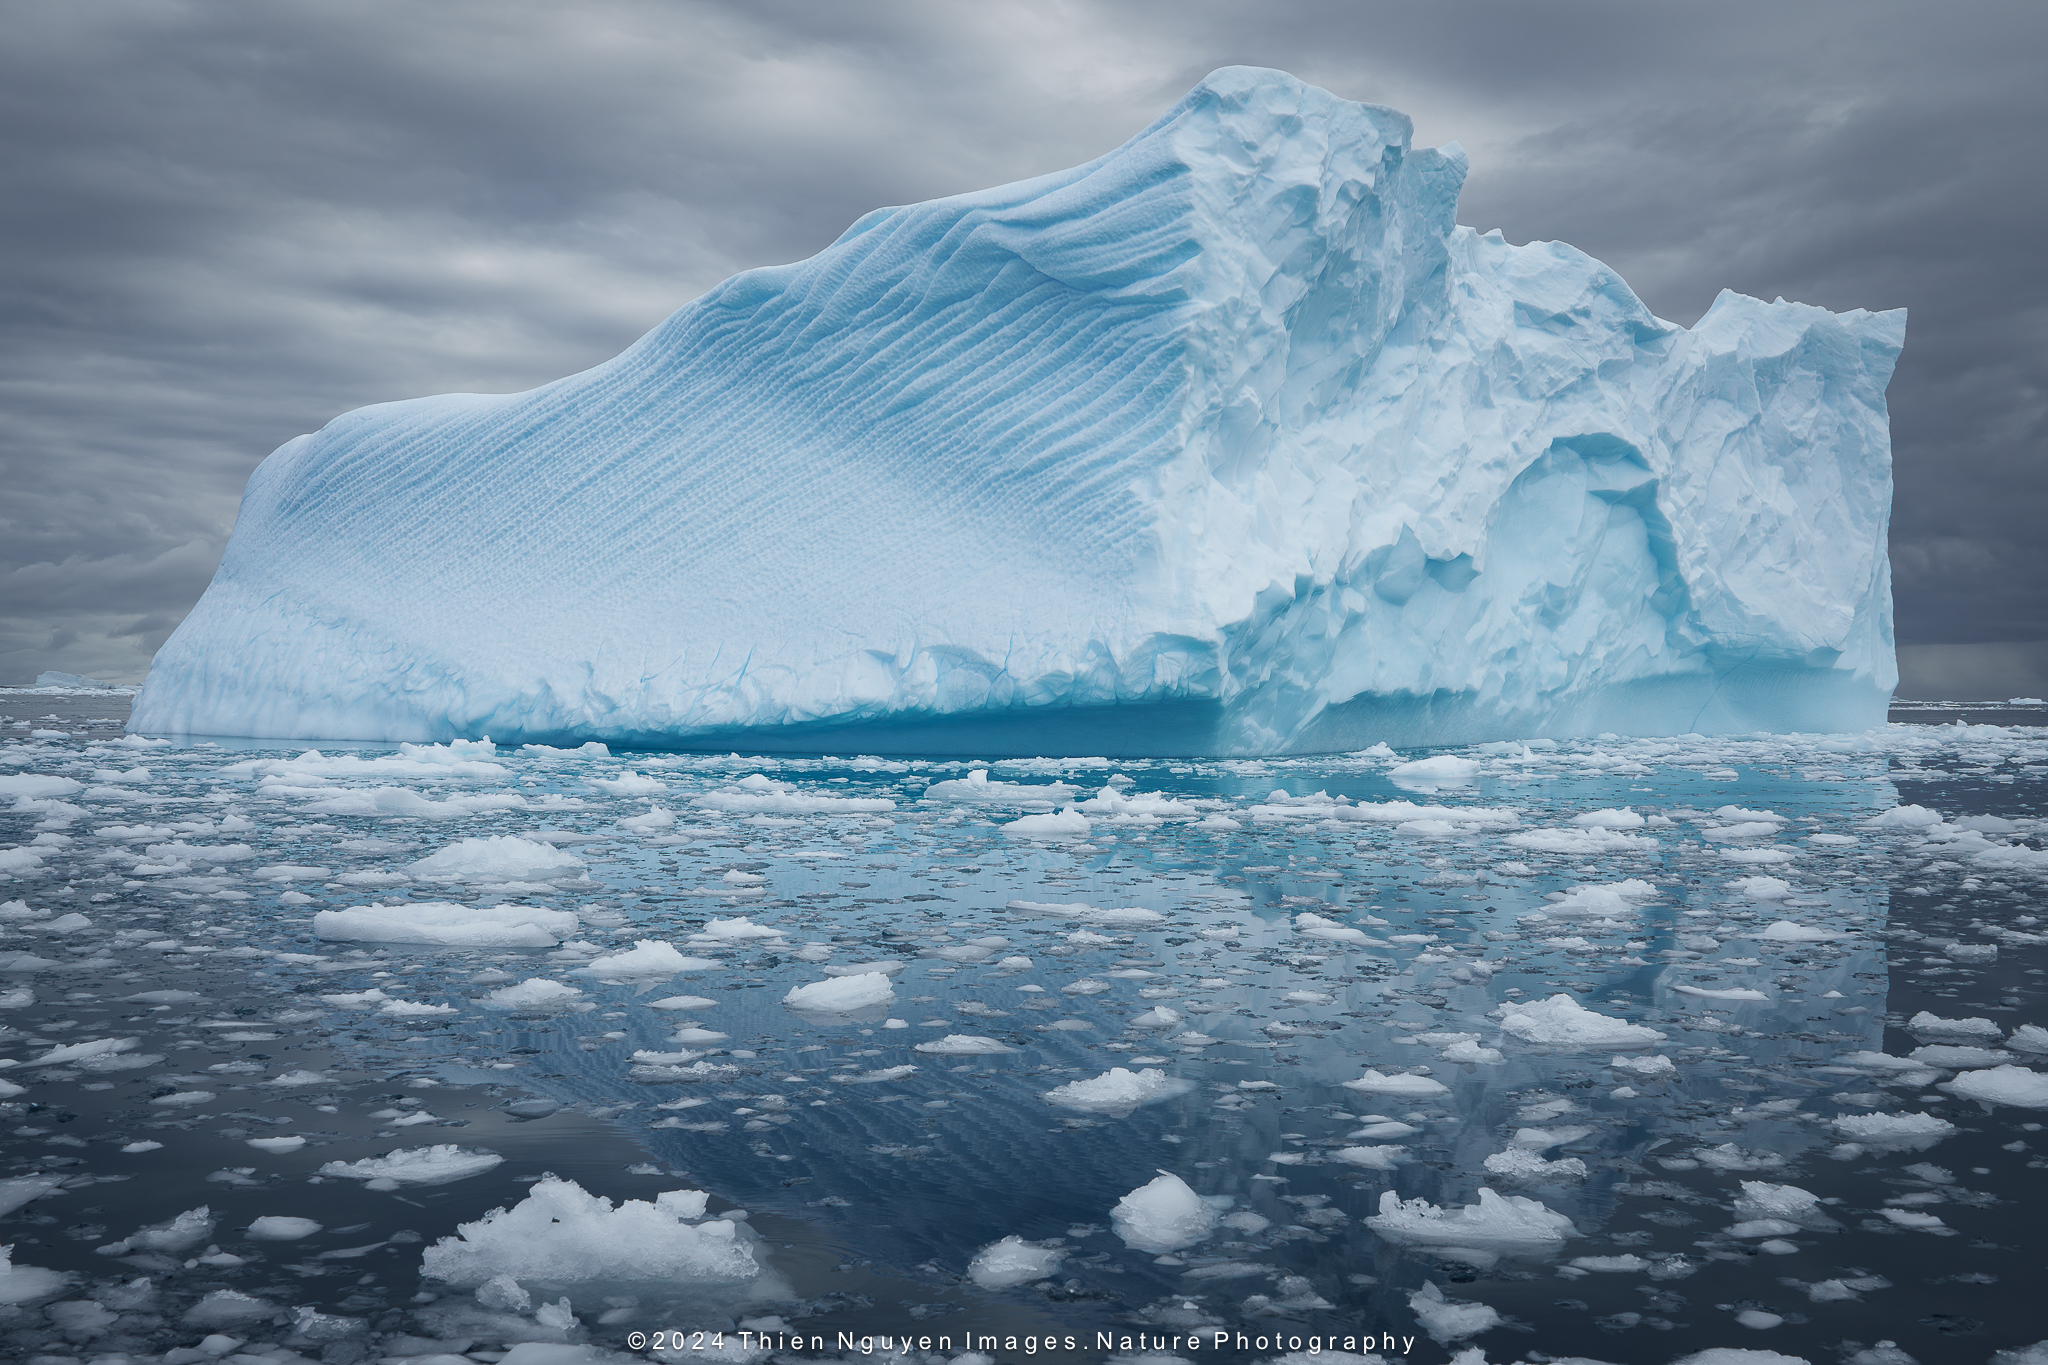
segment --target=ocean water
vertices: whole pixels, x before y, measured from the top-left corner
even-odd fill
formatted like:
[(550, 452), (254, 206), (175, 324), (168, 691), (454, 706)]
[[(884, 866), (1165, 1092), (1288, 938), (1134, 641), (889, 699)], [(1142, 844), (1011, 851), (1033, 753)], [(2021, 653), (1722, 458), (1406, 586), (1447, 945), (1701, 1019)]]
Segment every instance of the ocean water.
[[(0, 1081), (0, 1235), (17, 1269), (0, 1279), (0, 1355), (25, 1361), (499, 1359), (523, 1340), (663, 1359), (852, 1356), (840, 1334), (1018, 1359), (1163, 1355), (1253, 1360), (1371, 1340), (1384, 1359), (1664, 1362), (1715, 1346), (1768, 1350), (1817, 1362), (1978, 1361), (2048, 1338), (2033, 1292), (2048, 1246), (2039, 1218), (2044, 1140), (2048, 730), (2033, 725), (1897, 724), (1864, 735), (1604, 740), (1264, 761), (940, 761), (696, 755), (183, 744), (124, 739), (125, 698), (0, 693)], [(519, 1272), (528, 1307), (423, 1273), (424, 1253), (554, 1174), (612, 1201), (702, 1189), (758, 1268), (741, 1277)], [(316, 913), (430, 903), (574, 912), (550, 945), (453, 947), (319, 936)], [(1118, 1201), (1167, 1172), (1204, 1201), (1179, 1246), (1132, 1246)], [(331, 1168), (441, 1144), (503, 1159), (443, 1184), (369, 1182)], [(872, 963), (887, 997), (832, 1014), (784, 997)], [(1046, 1253), (1010, 1286), (969, 1273), (982, 1248), (1014, 1236)], [(643, 942), (672, 944), (685, 968), (626, 976), (601, 961)], [(553, 1008), (493, 1008), (491, 994), (535, 977), (575, 988)], [(1115, 1067), (1143, 1077), (1135, 1107), (1068, 1104)], [(318, 1223), (291, 1241), (250, 1235), (262, 1217)]]

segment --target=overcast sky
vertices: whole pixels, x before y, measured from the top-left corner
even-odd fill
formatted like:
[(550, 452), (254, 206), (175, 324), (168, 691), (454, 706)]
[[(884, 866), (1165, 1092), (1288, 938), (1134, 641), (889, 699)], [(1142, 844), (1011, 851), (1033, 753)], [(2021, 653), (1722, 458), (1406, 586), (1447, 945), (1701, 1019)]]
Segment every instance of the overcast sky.
[(866, 210), (1022, 179), (1098, 156), (1147, 124), (1211, 68), (1235, 62), (1281, 67), (1339, 94), (1405, 109), (1425, 146), (1458, 139), (1473, 160), (1459, 221), (1521, 240), (1561, 238), (1613, 264), (1659, 315), (1690, 325), (1723, 287), (1842, 309), (1909, 307), (1906, 350), (1890, 392), (1898, 481), (1892, 540), (1898, 627), (1913, 677), (1994, 695), (2048, 675), (2048, 416), (2048, 154), (2048, 5), (2024, 3), (1321, 3), (1112, 0), (579, 0), (575, 5), (514, 0), (0, 0), (0, 682), (24, 681), (46, 667), (133, 681), (211, 577), (249, 471), (274, 447), (356, 405), (447, 391), (517, 391), (597, 363), (731, 272), (812, 255)]

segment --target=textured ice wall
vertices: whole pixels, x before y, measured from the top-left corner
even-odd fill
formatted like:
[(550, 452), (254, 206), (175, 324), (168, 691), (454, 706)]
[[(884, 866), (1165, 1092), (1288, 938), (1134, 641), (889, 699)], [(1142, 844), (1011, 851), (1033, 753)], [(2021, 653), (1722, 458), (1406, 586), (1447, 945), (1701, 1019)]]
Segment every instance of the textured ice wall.
[(849, 751), (1272, 752), (1550, 734), (1859, 728), (1880, 721), (1895, 680), (1885, 533), (1891, 492), (1885, 387), (1903, 339), (1904, 312), (1845, 314), (1724, 294), (1692, 330), (1656, 319), (1609, 268), (1561, 243), (1512, 244), (1453, 225), (1463, 152), (1409, 148), (1410, 121), (1269, 70), (1224, 68), (1129, 143), (1094, 163), (1032, 181), (867, 215), (816, 258), (728, 279), (607, 364), (524, 394), (447, 396), (365, 408), (282, 446), (252, 476), (225, 560), (203, 600), (158, 655), (132, 722), (139, 731), (300, 738), (569, 738)]

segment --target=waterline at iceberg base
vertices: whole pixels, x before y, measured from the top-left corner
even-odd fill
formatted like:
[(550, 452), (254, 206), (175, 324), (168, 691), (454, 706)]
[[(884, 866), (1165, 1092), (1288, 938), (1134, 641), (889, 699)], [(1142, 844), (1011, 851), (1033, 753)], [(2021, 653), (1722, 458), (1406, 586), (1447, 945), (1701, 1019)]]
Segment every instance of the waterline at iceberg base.
[(1885, 388), (1903, 340), (1904, 312), (1845, 313), (1724, 293), (1692, 329), (1658, 320), (1607, 266), (1561, 243), (1517, 245), (1454, 224), (1465, 154), (1413, 148), (1405, 115), (1340, 99), (1276, 71), (1224, 68), (1124, 146), (1082, 167), (995, 189), (870, 214), (810, 261), (740, 274), (684, 308), (613, 361), (524, 394), (450, 395), (364, 408), (283, 446), (251, 478), (231, 546), (205, 598), (158, 655), (133, 716), (141, 733), (373, 740), (610, 741), (678, 748), (1045, 754), (1283, 753), (1579, 734), (1859, 730), (1879, 723), (1895, 680), (1885, 540), (1891, 493)]

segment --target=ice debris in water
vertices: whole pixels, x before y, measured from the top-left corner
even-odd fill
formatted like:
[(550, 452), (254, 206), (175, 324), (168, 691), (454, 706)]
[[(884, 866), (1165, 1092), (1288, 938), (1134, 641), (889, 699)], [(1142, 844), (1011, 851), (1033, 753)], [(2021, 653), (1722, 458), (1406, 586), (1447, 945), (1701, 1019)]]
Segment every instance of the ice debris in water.
[(534, 906), (507, 904), (471, 906), (445, 902), (410, 902), (393, 905), (372, 905), (317, 912), (312, 923), (317, 937), (332, 940), (423, 944), (464, 947), (552, 947), (576, 933), (580, 922), (577, 913)]
[(1469, 1246), (1504, 1249), (1545, 1249), (1579, 1234), (1569, 1218), (1547, 1208), (1541, 1201), (1528, 1197), (1500, 1194), (1481, 1186), (1477, 1204), (1443, 1209), (1422, 1198), (1404, 1201), (1392, 1190), (1382, 1191), (1378, 1213), (1366, 1219), (1366, 1224), (1388, 1240), (1409, 1245)]
[(665, 978), (681, 972), (717, 969), (721, 964), (715, 960), (683, 954), (666, 940), (640, 940), (624, 951), (597, 957), (575, 970), (577, 974), (611, 978)]
[(67, 1289), (75, 1278), (69, 1273), (27, 1265), (16, 1265), (12, 1260), (13, 1244), (0, 1246), (0, 1305), (21, 1305), (53, 1297)]
[(529, 978), (521, 982), (491, 991), (482, 1001), (487, 1008), (510, 1011), (550, 1012), (572, 1006), (581, 1000), (583, 991), (567, 984), (544, 978)]
[(460, 1224), (456, 1236), (442, 1238), (423, 1253), (422, 1270), (427, 1276), (460, 1285), (476, 1285), (500, 1276), (546, 1283), (590, 1281), (728, 1282), (750, 1280), (760, 1272), (750, 1246), (731, 1219), (704, 1219), (708, 1196), (703, 1191), (679, 1190), (662, 1193), (652, 1201), (623, 1199), (616, 1207), (608, 1199), (588, 1193), (578, 1183), (549, 1175), (534, 1183), (526, 1197), (511, 1208), (494, 1209), (477, 1222)]
[(979, 1251), (968, 1266), (968, 1277), (983, 1289), (1007, 1288), (1045, 1278), (1054, 1272), (1066, 1254), (1059, 1249), (1042, 1247), (1011, 1234)]
[(1447, 1299), (1436, 1284), (1428, 1283), (1410, 1295), (1407, 1300), (1419, 1323), (1432, 1339), (1442, 1344), (1480, 1334), (1498, 1325), (1502, 1320), (1501, 1313), (1487, 1304)]
[(411, 873), (424, 880), (519, 881), (547, 881), (582, 873), (581, 860), (548, 844), (515, 836), (489, 836), (463, 839), (413, 863)]
[(1447, 1094), (1450, 1088), (1426, 1076), (1407, 1074), (1387, 1075), (1369, 1068), (1358, 1078), (1341, 1083), (1345, 1088), (1367, 1094), (1381, 1094), (1415, 1099), (1430, 1098)]
[(1667, 1040), (1662, 1032), (1600, 1014), (1581, 1006), (1571, 995), (1560, 992), (1545, 1000), (1498, 1007), (1501, 1029), (1532, 1044), (1569, 1050), (1604, 1050), (1650, 1046)]
[(888, 972), (875, 971), (831, 978), (791, 988), (783, 998), (783, 1003), (793, 1010), (821, 1013), (848, 1013), (888, 1004), (893, 998), (893, 986)]
[(494, 1168), (505, 1159), (498, 1153), (475, 1149), (467, 1149), (454, 1144), (440, 1144), (421, 1148), (397, 1149), (380, 1156), (351, 1162), (329, 1161), (319, 1168), (320, 1175), (365, 1180), (372, 1189), (389, 1189), (404, 1185), (439, 1185), (470, 1177)]
[(1975, 1100), (1986, 1105), (2001, 1105), (2033, 1109), (2048, 1109), (2048, 1075), (2014, 1064), (2006, 1064), (1992, 1068), (1960, 1072), (1952, 1081), (1940, 1084), (1936, 1087), (1963, 1099)]
[(1186, 1093), (1194, 1088), (1194, 1082), (1169, 1076), (1162, 1070), (1150, 1067), (1133, 1072), (1123, 1067), (1113, 1067), (1097, 1077), (1065, 1083), (1043, 1093), (1046, 1101), (1061, 1106), (1099, 1113), (1113, 1117), (1124, 1117), (1145, 1105)]
[[(204, 597), (157, 655), (133, 713), (142, 732), (424, 739), (432, 735), (675, 737), (859, 753), (876, 742), (1086, 754), (1112, 733), (1128, 753), (1327, 751), (1482, 734), (1862, 729), (1882, 722), (1895, 677), (1884, 532), (1892, 487), (1884, 391), (1903, 341), (1904, 313), (1844, 313), (1723, 293), (1691, 329), (1657, 319), (1606, 265), (1554, 241), (1519, 245), (1454, 224), (1467, 155), (1411, 147), (1411, 120), (1264, 69), (1223, 67), (1122, 147), (1082, 166), (1007, 186), (872, 212), (811, 260), (734, 276), (605, 365), (523, 393), (444, 395), (359, 409), (281, 447), (251, 477), (227, 553)], [(776, 793), (742, 794), (716, 809), (780, 814)]]
[(1111, 1210), (1112, 1228), (1126, 1244), (1139, 1251), (1167, 1253), (1192, 1245), (1209, 1236), (1219, 1219), (1219, 1210), (1213, 1203), (1199, 1195), (1178, 1176), (1162, 1171), (1155, 1179), (1125, 1195)]

